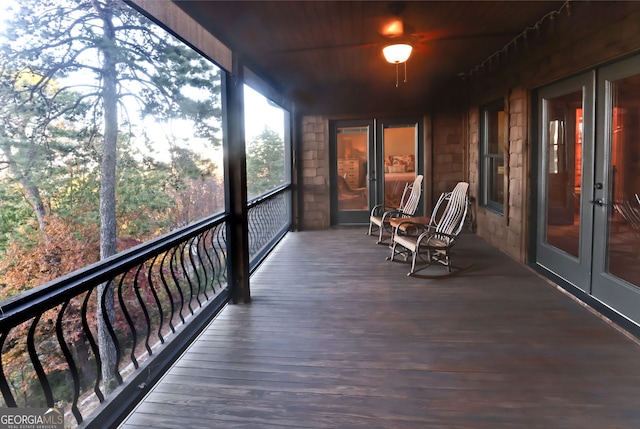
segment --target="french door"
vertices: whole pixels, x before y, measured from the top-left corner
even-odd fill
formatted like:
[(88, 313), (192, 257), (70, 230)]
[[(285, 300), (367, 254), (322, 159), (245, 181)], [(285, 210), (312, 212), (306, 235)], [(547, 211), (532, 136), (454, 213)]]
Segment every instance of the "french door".
[(592, 286), (592, 295), (640, 325), (640, 57), (635, 57), (602, 69), (599, 73), (597, 92), (598, 96), (598, 116), (602, 122), (596, 141), (596, 182), (603, 184), (602, 189), (597, 191), (595, 197), (598, 204), (594, 206), (594, 256)]
[(541, 89), (538, 93), (538, 135), (536, 261), (540, 265), (587, 293), (634, 322), (640, 325), (640, 56)]
[(371, 209), (379, 203), (398, 208), (406, 184), (413, 182), (417, 174), (423, 174), (422, 150), (418, 142), (422, 141), (422, 125), (416, 117), (399, 119), (357, 120), (334, 121), (330, 123), (330, 134), (331, 221), (332, 225), (347, 224), (368, 224)]

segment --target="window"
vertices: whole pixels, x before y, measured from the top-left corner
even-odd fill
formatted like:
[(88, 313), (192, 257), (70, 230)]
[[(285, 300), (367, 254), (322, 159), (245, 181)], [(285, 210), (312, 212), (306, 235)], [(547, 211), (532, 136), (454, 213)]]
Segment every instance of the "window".
[(504, 101), (498, 100), (481, 107), (480, 140), (480, 204), (500, 214), (504, 214), (504, 155), (506, 144)]
[[(0, 15), (0, 65), (0, 120), (3, 125), (0, 153), (0, 284), (5, 285), (0, 299), (68, 273), (107, 256), (224, 210), (222, 133), (221, 72), (216, 65), (132, 8), (118, 2), (93, 2), (89, 0), (54, 0), (45, 4), (3, 0)], [(101, 243), (110, 246), (101, 253)]]
[(244, 88), (245, 102), (245, 128), (247, 167), (247, 196), (250, 200), (268, 192), (287, 182), (287, 168), (285, 145), (285, 110), (246, 84)]

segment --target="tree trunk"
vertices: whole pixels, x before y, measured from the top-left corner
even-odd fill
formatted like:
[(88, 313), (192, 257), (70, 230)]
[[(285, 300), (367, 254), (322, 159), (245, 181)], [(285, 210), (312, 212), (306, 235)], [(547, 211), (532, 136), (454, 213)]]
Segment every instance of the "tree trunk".
[(0, 146), (7, 160), (10, 170), (14, 177), (18, 179), (24, 191), (29, 202), (33, 209), (36, 216), (39, 228), (46, 243), (48, 243), (45, 227), (46, 210), (39, 191), (38, 187), (32, 184), (27, 176), (21, 171), (12, 155), (11, 147)]
[[(112, 1), (107, 2), (103, 8), (98, 1), (92, 1), (94, 6), (102, 18), (104, 34), (104, 43), (102, 47), (103, 60), (102, 77), (103, 81), (104, 129), (104, 137), (101, 170), (100, 197), (100, 256), (102, 260), (116, 254), (116, 162), (118, 129), (117, 110), (117, 77), (115, 53), (115, 32), (113, 24)], [(100, 353), (102, 361), (102, 375), (106, 392), (112, 391), (115, 386), (114, 374), (117, 368), (115, 345), (106, 328), (107, 323), (114, 327), (115, 318), (113, 282), (108, 282), (101, 285), (98, 289), (98, 299), (103, 301), (98, 303), (98, 334)]]
[(45, 228), (45, 224), (46, 210), (41, 197), (38, 187), (29, 184), (23, 183), (23, 187), (25, 188), (29, 201), (33, 208), (37, 219), (38, 225), (44, 239), (48, 246), (49, 242)]

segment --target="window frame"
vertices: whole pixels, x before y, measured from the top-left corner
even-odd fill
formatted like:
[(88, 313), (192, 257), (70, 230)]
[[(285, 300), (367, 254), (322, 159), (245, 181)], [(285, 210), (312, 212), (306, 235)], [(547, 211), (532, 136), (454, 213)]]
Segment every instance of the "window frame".
[[(504, 98), (499, 98), (480, 107), (479, 171), (479, 186), (480, 206), (500, 215), (504, 215), (505, 211), (506, 197), (505, 175), (506, 169), (504, 164), (505, 160), (505, 153), (508, 146), (507, 113), (505, 109), (506, 104)], [(497, 129), (492, 131), (489, 119), (491, 114), (496, 113), (501, 111), (504, 116), (502, 133), (504, 141), (502, 147), (502, 152), (490, 152), (491, 132), (497, 132)], [(497, 201), (491, 197), (496, 194), (491, 177), (492, 172), (491, 165), (496, 161), (502, 163), (503, 173), (503, 181), (502, 185), (503, 197), (503, 202)], [(499, 121), (494, 121), (500, 128)], [(498, 141), (498, 148), (501, 146)], [(496, 134), (495, 138), (499, 138)]]

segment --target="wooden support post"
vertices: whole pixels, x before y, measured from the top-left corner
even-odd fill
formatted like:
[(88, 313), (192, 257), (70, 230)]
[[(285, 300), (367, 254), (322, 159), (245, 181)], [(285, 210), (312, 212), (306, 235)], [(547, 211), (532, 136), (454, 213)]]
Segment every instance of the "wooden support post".
[(225, 114), (223, 118), (224, 169), (225, 185), (225, 197), (226, 209), (230, 216), (227, 225), (228, 259), (228, 275), (232, 303), (250, 303), (250, 297), (249, 276), (250, 272), (249, 257), (247, 196), (245, 136), (244, 125), (244, 82), (242, 70), (242, 65), (234, 53), (232, 73), (223, 73), (222, 79), (223, 89), (223, 107)]

